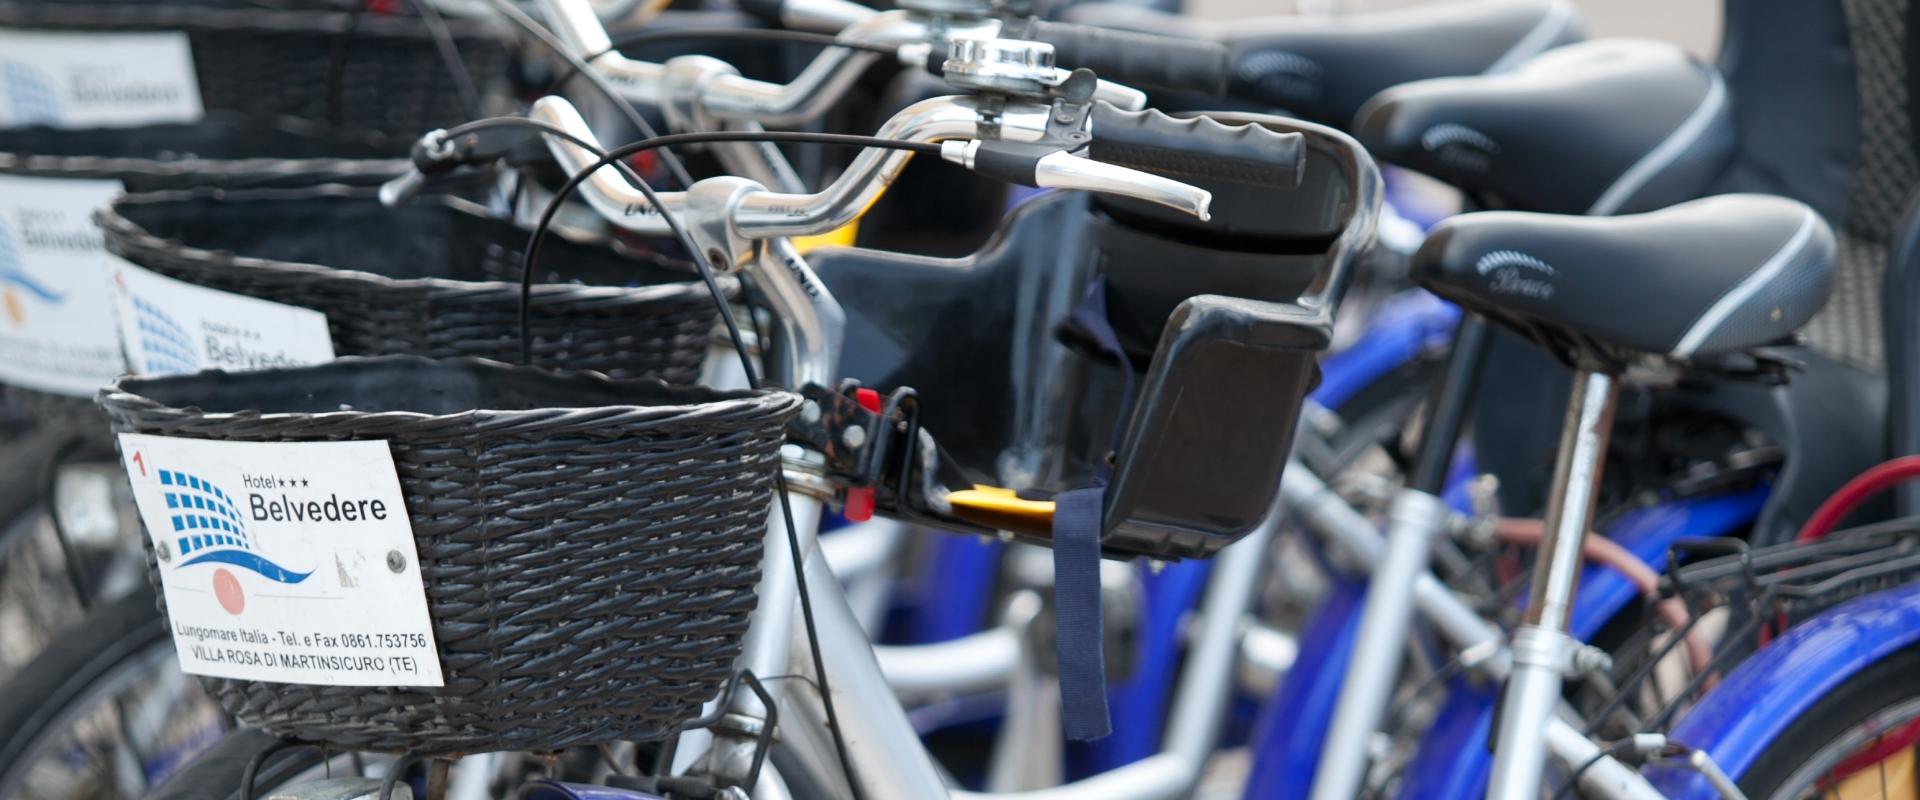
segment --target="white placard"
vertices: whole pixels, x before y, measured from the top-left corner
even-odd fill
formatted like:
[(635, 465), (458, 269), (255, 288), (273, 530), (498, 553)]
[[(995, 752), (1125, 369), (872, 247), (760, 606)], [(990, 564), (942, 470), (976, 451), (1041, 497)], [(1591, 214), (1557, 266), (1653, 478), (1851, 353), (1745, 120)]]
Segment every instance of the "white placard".
[(334, 353), (326, 318), (322, 312), (208, 288), (153, 273), (110, 253), (106, 258), (120, 337), (132, 372), (144, 375), (176, 374), (211, 369), (238, 371), (307, 365), (333, 360)]
[(94, 33), (0, 30), (0, 128), (45, 125), (62, 128), (127, 127), (157, 123), (192, 122), (202, 118), (203, 107), (186, 32)]
[(113, 303), (101, 265), (102, 236), (91, 220), (92, 211), (108, 203), (123, 190), (118, 181), (40, 178), (0, 175), (0, 382), (61, 394), (89, 397), (124, 371), (113, 314)]
[(228, 442), (121, 433), (120, 448), (141, 516), (159, 559), (160, 577), (181, 668), (191, 674), (298, 684), (374, 686), (444, 686), (411, 527), (388, 445), (385, 441), (289, 443)]

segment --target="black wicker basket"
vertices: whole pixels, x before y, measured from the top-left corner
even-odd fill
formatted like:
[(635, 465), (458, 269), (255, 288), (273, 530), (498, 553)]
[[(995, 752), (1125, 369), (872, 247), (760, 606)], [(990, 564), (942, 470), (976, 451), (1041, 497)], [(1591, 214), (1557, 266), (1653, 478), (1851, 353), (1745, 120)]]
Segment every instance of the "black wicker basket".
[(291, 117), (258, 118), (223, 112), (209, 114), (203, 121), (127, 128), (61, 129), (46, 127), (0, 128), (0, 175), (118, 180), (134, 192), (209, 186), (297, 186), (328, 182), (370, 184), (383, 182), (404, 172), (410, 164), (404, 159), (411, 142), (366, 132), (349, 132)]
[(647, 740), (675, 732), (726, 684), (753, 606), (767, 508), (784, 425), (800, 410), (800, 397), (786, 392), (728, 392), (503, 365), (496, 362), (388, 357), (342, 360), (307, 368), (122, 380), (99, 397), (118, 431), (233, 441), (323, 441), (377, 439), (389, 441), (410, 516), (446, 686), (438, 688), (340, 687), (204, 678), (202, 682), (236, 718), (278, 734), (348, 748), (430, 753), (551, 749), (616, 740)]
[[(377, 132), (396, 138), (400, 154), (424, 131), (470, 119), (450, 70), (427, 25), (420, 17), (341, 10), (347, 3), (280, 3), (280, 7), (215, 0), (16, 0), (0, 3), (0, 28), (101, 33), (179, 31), (187, 34), (203, 106), (208, 112), (235, 112), (255, 117), (290, 116), (344, 128)], [(461, 61), (484, 98), (506, 92), (509, 36), (495, 21), (449, 18), (445, 22)]]
[[(425, 201), (394, 209), (379, 204), (371, 188), (321, 187), (223, 192), (210, 190), (125, 196), (98, 215), (109, 250), (158, 273), (195, 284), (325, 312), (338, 355), (474, 356), (519, 361), (519, 261), (528, 233), (511, 223), (492, 219), (457, 200)], [(606, 247), (578, 244), (555, 236), (544, 249), (529, 314), (534, 365), (595, 370), (617, 377), (655, 377), (678, 384), (698, 378), (718, 312), (709, 291), (688, 272), (667, 264), (624, 257)], [(734, 292), (739, 283), (727, 278), (722, 288)]]

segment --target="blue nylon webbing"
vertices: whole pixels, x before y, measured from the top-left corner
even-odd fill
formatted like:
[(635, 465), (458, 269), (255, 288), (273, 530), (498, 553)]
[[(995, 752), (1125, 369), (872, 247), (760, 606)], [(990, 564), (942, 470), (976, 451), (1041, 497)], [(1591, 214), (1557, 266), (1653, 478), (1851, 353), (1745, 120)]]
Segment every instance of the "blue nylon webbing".
[[(1092, 484), (1061, 492), (1057, 497), (1051, 531), (1054, 560), (1055, 635), (1064, 733), (1069, 740), (1085, 741), (1103, 738), (1112, 733), (1107, 697), (1100, 569), (1100, 543), (1109, 470), (1104, 459), (1096, 466)], [(1096, 278), (1065, 324), (1098, 345), (1102, 351), (1116, 359), (1125, 381), (1122, 410), (1112, 438), (1115, 449), (1125, 428), (1134, 382), (1131, 364), (1106, 318), (1105, 279)]]

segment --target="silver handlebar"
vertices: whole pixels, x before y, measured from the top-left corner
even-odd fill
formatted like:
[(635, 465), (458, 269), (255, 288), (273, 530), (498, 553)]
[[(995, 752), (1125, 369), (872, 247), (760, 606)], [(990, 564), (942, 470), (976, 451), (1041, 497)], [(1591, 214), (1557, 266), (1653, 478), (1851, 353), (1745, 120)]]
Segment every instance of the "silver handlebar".
[[(663, 64), (634, 60), (610, 50), (612, 41), (587, 0), (544, 0), (551, 26), (560, 40), (580, 58), (594, 57), (592, 64), (627, 100), (665, 109), (671, 115), (686, 117), (687, 128), (711, 128), (715, 122), (738, 123), (753, 122), (776, 127), (799, 125), (821, 116), (839, 101), (864, 71), (882, 56), (867, 49), (826, 48), (786, 85), (745, 78), (726, 62), (706, 56), (680, 56)], [(897, 57), (908, 64), (924, 65), (934, 39), (996, 39), (1003, 25), (999, 19), (941, 18), (936, 26), (932, 18), (906, 11), (872, 12), (839, 31), (836, 38), (845, 43), (896, 48)], [(1129, 111), (1145, 107), (1145, 93), (1103, 80), (1096, 86), (1095, 97)]]
[[(828, 47), (786, 85), (745, 78), (724, 62), (700, 56), (684, 56), (662, 64), (629, 59), (616, 52), (607, 52), (612, 42), (587, 0), (544, 0), (551, 26), (558, 37), (581, 59), (605, 52), (591, 63), (630, 101), (670, 108), (681, 100), (694, 98), (701, 113), (719, 121), (754, 121), (773, 126), (797, 125), (817, 117), (830, 108), (880, 55), (867, 50)], [(895, 47), (928, 41), (936, 34), (924, 18), (902, 11), (876, 12), (839, 32), (839, 40), (854, 43)], [(943, 36), (995, 37), (1002, 24), (996, 19), (949, 21), (939, 33)]]
[[(818, 193), (802, 194), (758, 190), (736, 197), (730, 209), (729, 225), (735, 235), (753, 240), (823, 234), (856, 220), (895, 180), (912, 154), (909, 150), (864, 149), (833, 183)], [(1211, 194), (1205, 190), (1155, 175), (1056, 152), (1038, 160), (1034, 181), (1041, 186), (1124, 195), (1161, 204), (1207, 220)], [(980, 111), (972, 97), (942, 97), (921, 101), (893, 116), (875, 136), (906, 142), (943, 142), (942, 158), (971, 168), (980, 143), (952, 141), (980, 139)], [(687, 210), (689, 192), (659, 192), (660, 207), (656, 207), (612, 166), (600, 168), (582, 183), (581, 191), (591, 206), (617, 226), (647, 235), (664, 236), (672, 233), (661, 213), (679, 214)], [(1046, 132), (1051, 106), (1014, 99), (999, 110), (996, 140), (1015, 142), (1038, 142)], [(529, 115), (599, 146), (577, 109), (560, 97), (547, 97), (535, 103)], [(576, 174), (599, 160), (592, 150), (556, 136), (547, 135), (548, 147), (565, 171)]]
[[(819, 234), (834, 230), (856, 219), (897, 176), (912, 153), (896, 150), (866, 149), (860, 153), (838, 179), (820, 192), (809, 194), (756, 192), (742, 201), (732, 222), (741, 235), (756, 239)], [(976, 137), (978, 114), (966, 98), (937, 98), (912, 105), (890, 119), (877, 136), (904, 141), (932, 142)], [(664, 236), (671, 233), (657, 209), (612, 166), (598, 170), (580, 186), (589, 204), (616, 225), (645, 235)], [(561, 97), (546, 97), (535, 103), (529, 117), (555, 125), (590, 142), (598, 142), (576, 109)], [(567, 173), (578, 173), (599, 159), (596, 154), (569, 141), (548, 136), (548, 147)], [(686, 209), (687, 192), (662, 192), (657, 194), (667, 213), (681, 213)], [(1035, 106), (1043, 116), (1047, 109)]]

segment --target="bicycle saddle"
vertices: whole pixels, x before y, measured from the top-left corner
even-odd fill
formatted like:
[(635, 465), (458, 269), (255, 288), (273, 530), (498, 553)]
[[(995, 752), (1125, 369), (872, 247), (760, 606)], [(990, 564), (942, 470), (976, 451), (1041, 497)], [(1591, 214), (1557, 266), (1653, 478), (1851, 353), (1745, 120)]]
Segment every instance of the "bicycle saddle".
[(1683, 360), (1741, 351), (1781, 340), (1803, 325), (1824, 303), (1830, 290), (1834, 236), (1823, 218), (1802, 203), (1768, 194), (1719, 195), (1648, 213), (1604, 218), (1513, 212), (1485, 212), (1462, 215), (1440, 223), (1413, 257), (1410, 271), (1417, 282), (1440, 296), (1520, 330), (1571, 363), (1596, 358), (1614, 364), (1646, 353)]
[(1219, 22), (1203, 21), (1112, 2), (1078, 5), (1064, 14), (1069, 21), (1150, 33), (1216, 41), (1229, 47), (1234, 72), (1230, 89), (1234, 96), (1264, 102), (1305, 117), (1343, 126), (1374, 93), (1398, 84), (1421, 79), (1502, 71), (1547, 50), (1582, 38), (1578, 17), (1567, 0), (1473, 0), (1397, 11), (1328, 18), (1281, 16)]
[(1733, 120), (1724, 85), (1717, 71), (1669, 43), (1622, 39), (1572, 45), (1541, 56), (1505, 75), (1427, 80), (1390, 88), (1370, 101), (1355, 118), (1353, 132), (1379, 158), (1433, 175), (1460, 188), (1487, 193), (1508, 207), (1558, 213), (1608, 214), (1649, 210), (1701, 195), (1731, 157), (1734, 141)]

